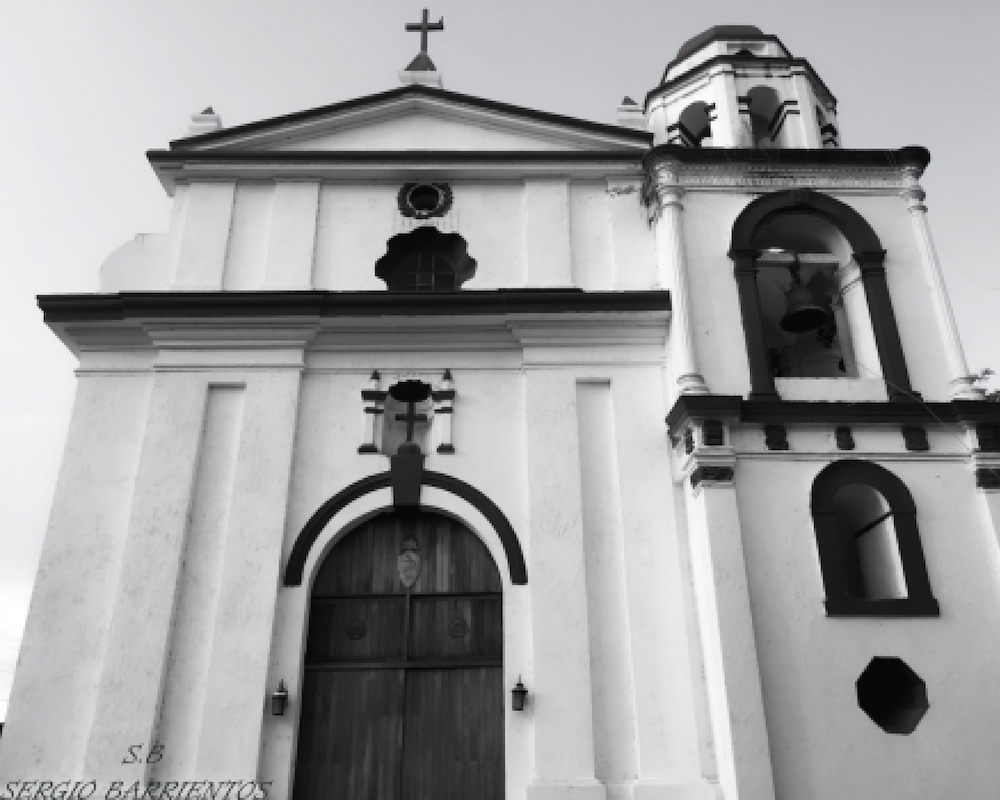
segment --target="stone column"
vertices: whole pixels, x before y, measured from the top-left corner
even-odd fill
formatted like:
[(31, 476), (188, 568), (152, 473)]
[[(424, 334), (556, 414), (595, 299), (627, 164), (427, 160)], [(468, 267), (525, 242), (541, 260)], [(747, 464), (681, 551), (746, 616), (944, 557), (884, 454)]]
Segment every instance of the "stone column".
[(943, 339), (950, 376), (950, 395), (952, 399), (981, 400), (984, 396), (984, 391), (974, 386), (974, 376), (970, 375), (954, 316), (948, 296), (938, 255), (931, 234), (927, 218), (927, 209), (923, 202), (926, 194), (917, 182), (921, 171), (916, 167), (908, 167), (904, 169), (910, 184), (900, 194), (907, 205), (926, 277), (932, 289), (935, 308)]
[(756, 800), (773, 800), (775, 795), (759, 668), (755, 642), (737, 498), (733, 481), (735, 460), (728, 447), (712, 447), (710, 455), (696, 451), (685, 466), (691, 562), (709, 705), (720, 784), (725, 798), (752, 798)]
[(868, 303), (874, 335), (890, 401), (910, 401), (916, 399), (912, 390), (886, 280), (884, 264), (885, 250), (855, 253), (854, 258), (859, 266)]
[(674, 352), (677, 387), (680, 394), (708, 394), (709, 389), (703, 376), (698, 372), (696, 349), (691, 309), (691, 297), (687, 283), (687, 268), (681, 214), (683, 207), (680, 200), (684, 193), (678, 179), (678, 161), (660, 161), (653, 168), (653, 187), (657, 212), (655, 230), (661, 283), (669, 284), (671, 289), (671, 339), (676, 341)]
[(756, 261), (758, 250), (731, 250), (729, 256), (734, 262), (734, 274), (736, 278), (750, 372), (751, 383), (750, 400), (779, 400), (768, 357), (762, 322), (760, 304), (756, 281)]

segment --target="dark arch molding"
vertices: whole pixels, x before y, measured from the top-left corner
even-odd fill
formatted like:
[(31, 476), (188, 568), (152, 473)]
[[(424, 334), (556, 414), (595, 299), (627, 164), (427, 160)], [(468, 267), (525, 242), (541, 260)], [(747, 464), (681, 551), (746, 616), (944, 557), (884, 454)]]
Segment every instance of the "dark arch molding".
[(845, 486), (852, 484), (862, 484), (870, 486), (882, 494), (896, 515), (903, 513), (916, 514), (916, 508), (909, 490), (900, 478), (885, 468), (872, 462), (850, 459), (835, 461), (823, 469), (815, 478), (812, 489), (811, 505), (813, 513), (835, 513), (834, 499), (838, 491)]
[(753, 237), (764, 220), (772, 214), (784, 211), (812, 213), (825, 218), (837, 227), (849, 241), (855, 254), (863, 257), (868, 254), (884, 252), (879, 238), (866, 220), (852, 207), (827, 195), (810, 190), (785, 190), (761, 196), (746, 207), (734, 223), (730, 248), (737, 250), (751, 248)]
[[(322, 505), (307, 522), (298, 535), (285, 568), (283, 584), (287, 586), (301, 586), (307, 556), (313, 545), (326, 525), (335, 514), (355, 500), (369, 493), (391, 486), (390, 472), (386, 471), (357, 481), (336, 494)], [(526, 565), (517, 535), (504, 514), (487, 496), (472, 486), (454, 477), (424, 469), (420, 484), (441, 489), (464, 499), (477, 509), (496, 530), (505, 551), (512, 583), (522, 585), (527, 583)]]
[[(916, 520), (916, 507), (909, 489), (899, 477), (878, 464), (859, 460), (842, 460), (831, 463), (817, 474), (812, 486), (810, 508), (816, 535), (823, 580), (827, 596), (826, 609), (829, 616), (939, 616), (939, 606), (932, 594)], [(834, 501), (839, 489), (853, 484), (866, 485), (877, 491), (884, 497), (892, 512), (898, 547), (907, 589), (907, 597), (896, 599), (864, 599), (850, 594), (847, 565), (854, 542), (844, 542)]]

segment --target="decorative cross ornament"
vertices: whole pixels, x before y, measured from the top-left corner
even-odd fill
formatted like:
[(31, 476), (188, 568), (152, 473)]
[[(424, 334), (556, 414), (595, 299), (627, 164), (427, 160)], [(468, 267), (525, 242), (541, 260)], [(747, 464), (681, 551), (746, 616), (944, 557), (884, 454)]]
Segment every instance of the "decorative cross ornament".
[(416, 413), (415, 407), (417, 403), (427, 400), (431, 395), (432, 389), (430, 385), (418, 380), (407, 380), (394, 385), (389, 391), (393, 398), (407, 404), (407, 414), (395, 414), (395, 420), (406, 422), (406, 438), (399, 448), (401, 454), (404, 450), (414, 450), (419, 453), (419, 447), (413, 440), (415, 422), (428, 422), (428, 415)]
[(407, 32), (415, 32), (419, 31), (421, 35), (421, 53), (427, 54), (428, 36), (429, 31), (444, 31), (443, 17), (436, 23), (429, 23), (429, 14), (427, 9), (423, 9), (422, 20), (420, 23), (408, 23), (404, 26)]

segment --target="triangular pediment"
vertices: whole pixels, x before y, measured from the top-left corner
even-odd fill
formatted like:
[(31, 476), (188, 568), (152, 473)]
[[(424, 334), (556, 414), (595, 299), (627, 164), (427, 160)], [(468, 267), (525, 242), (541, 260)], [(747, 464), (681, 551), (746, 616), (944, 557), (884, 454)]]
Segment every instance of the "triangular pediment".
[(651, 145), (651, 137), (643, 132), (533, 110), (423, 86), (409, 87), (303, 112), (178, 140), (171, 144), (171, 151), (217, 153), (238, 152), (439, 151), (528, 151), (577, 152), (613, 150), (643, 152)]

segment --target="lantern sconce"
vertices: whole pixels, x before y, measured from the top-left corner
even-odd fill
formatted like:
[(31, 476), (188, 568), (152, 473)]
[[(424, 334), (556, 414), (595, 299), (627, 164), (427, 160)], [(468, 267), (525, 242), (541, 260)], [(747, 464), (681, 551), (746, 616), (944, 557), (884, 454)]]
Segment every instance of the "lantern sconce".
[(271, 695), (271, 708), (272, 714), (277, 716), (284, 715), (288, 700), (288, 692), (284, 684), (283, 680), (279, 680), (278, 689)]
[(528, 691), (523, 684), (519, 675), (517, 684), (512, 690), (512, 709), (515, 711), (523, 711)]

